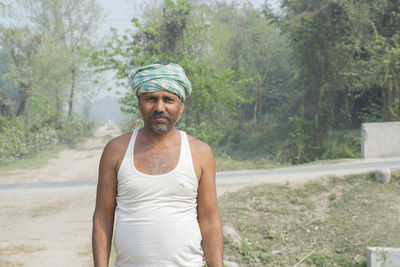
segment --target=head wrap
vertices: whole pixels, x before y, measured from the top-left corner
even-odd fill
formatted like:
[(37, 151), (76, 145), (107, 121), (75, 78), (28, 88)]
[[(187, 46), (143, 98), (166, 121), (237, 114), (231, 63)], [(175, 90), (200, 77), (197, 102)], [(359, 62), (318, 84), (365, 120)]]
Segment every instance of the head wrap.
[(166, 90), (171, 92), (179, 96), (182, 101), (184, 101), (186, 97), (190, 95), (192, 90), (191, 84), (187, 77), (186, 77), (184, 69), (180, 66), (173, 63), (165, 65), (161, 64), (153, 64), (138, 68), (134, 69), (134, 70), (131, 76), (131, 85), (134, 93), (139, 96), (143, 93), (160, 91), (161, 90)]

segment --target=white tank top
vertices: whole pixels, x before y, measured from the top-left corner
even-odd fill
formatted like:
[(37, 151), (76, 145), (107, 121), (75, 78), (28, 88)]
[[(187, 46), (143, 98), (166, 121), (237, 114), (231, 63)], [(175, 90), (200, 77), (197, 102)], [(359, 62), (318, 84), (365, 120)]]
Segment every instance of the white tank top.
[(116, 252), (115, 267), (136, 266), (203, 266), (203, 252), (201, 248), (201, 234), (197, 218), (197, 198), (198, 182), (194, 171), (189, 143), (185, 132), (180, 131), (181, 139), (180, 157), (177, 166), (170, 172), (159, 175), (150, 175), (142, 173), (135, 168), (134, 161), (134, 146), (138, 130), (137, 128), (133, 133), (117, 175), (118, 180), (115, 233), (114, 238), (114, 244)]

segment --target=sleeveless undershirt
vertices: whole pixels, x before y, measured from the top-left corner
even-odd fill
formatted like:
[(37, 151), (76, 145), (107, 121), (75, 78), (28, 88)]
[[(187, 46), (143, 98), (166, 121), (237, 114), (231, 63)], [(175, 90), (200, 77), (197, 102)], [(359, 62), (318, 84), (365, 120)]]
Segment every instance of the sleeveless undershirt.
[(180, 131), (181, 139), (180, 155), (176, 167), (170, 172), (159, 175), (151, 175), (142, 173), (135, 168), (134, 161), (134, 147), (138, 131), (136, 128), (133, 133), (124, 157), (117, 175), (118, 183), (117, 193), (116, 220), (114, 239), (116, 254), (115, 267), (138, 266), (203, 266), (203, 252), (201, 248), (201, 234), (197, 218), (197, 198), (198, 182), (194, 170), (190, 148), (187, 136), (185, 132)]

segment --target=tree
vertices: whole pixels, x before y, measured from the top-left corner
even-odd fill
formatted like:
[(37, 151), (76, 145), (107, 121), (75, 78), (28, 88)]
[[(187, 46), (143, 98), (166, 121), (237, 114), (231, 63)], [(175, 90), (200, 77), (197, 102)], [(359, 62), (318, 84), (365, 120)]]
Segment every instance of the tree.
[(19, 103), (16, 115), (24, 117), (24, 124), (26, 128), (30, 125), (29, 120), (35, 117), (50, 121), (57, 121), (61, 116), (63, 99), (63, 95), (67, 85), (68, 74), (66, 66), (62, 63), (67, 60), (69, 55), (62, 49), (58, 49), (54, 42), (47, 40), (41, 35), (35, 35), (28, 27), (18, 28), (11, 27), (6, 29), (3, 25), (1, 29), (0, 43), (8, 55), (10, 67), (9, 71), (5, 76), (18, 85), (18, 101)]
[(14, 83), (7, 79), (7, 74), (9, 73), (10, 69), (8, 54), (2, 49), (0, 51), (0, 89), (1, 99), (0, 104), (2, 107), (1, 109), (3, 110), (0, 114), (4, 116), (15, 115), (15, 106), (13, 100), (16, 96), (16, 92), (18, 95), (18, 87), (14, 85)]
[(2, 16), (6, 16), (9, 14), (7, 13), (11, 13), (13, 8), (11, 3), (6, 3), (2, 1), (0, 1), (0, 7), (1, 11), (0, 12)]
[(29, 72), (29, 63), (33, 55), (38, 49), (41, 43), (41, 37), (32, 33), (28, 27), (20, 28), (16, 28), (14, 27), (8, 28), (1, 26), (0, 39), (1, 45), (8, 55), (10, 64), (10, 77), (18, 83), (19, 103), (17, 110), (17, 116), (23, 116), (26, 124), (28, 119), (28, 108), (32, 92), (32, 84), (30, 84), (28, 72)]
[(372, 11), (369, 17), (374, 26), (371, 38), (371, 43), (367, 46), (371, 56), (370, 65), (374, 75), (378, 81), (382, 89), (383, 119), (387, 121), (400, 120), (400, 32), (400, 1), (396, 0), (386, 0), (384, 1), (379, 1), (377, 5), (369, 7)]
[[(252, 99), (245, 108), (247, 111), (246, 117), (251, 118), (258, 125), (266, 113), (270, 114), (275, 112), (279, 109), (287, 102), (289, 94), (295, 92), (289, 92), (289, 83), (296, 70), (290, 66), (290, 62), (291, 50), (285, 37), (281, 35), (279, 29), (269, 24), (260, 12), (256, 10), (250, 5), (245, 5), (239, 8), (232, 4), (219, 4), (215, 9), (213, 16), (214, 20), (212, 26), (212, 37), (209, 39), (212, 44), (214, 53), (211, 53), (212, 57), (219, 57), (217, 62), (221, 63), (225, 62), (225, 68), (231, 68), (234, 70), (244, 70), (248, 78), (253, 78), (253, 84), (246, 91), (246, 95)], [(215, 62), (210, 60), (211, 65)], [(216, 43), (215, 39), (219, 39)]]
[[(120, 37), (114, 29), (112, 39), (105, 48), (92, 54), (93, 63), (98, 66), (100, 71), (112, 69), (116, 71), (116, 77), (119, 81), (119, 85), (129, 86), (129, 75), (132, 69), (138, 66), (154, 63), (158, 60), (166, 60), (180, 64), (185, 70), (194, 87), (193, 94), (185, 103), (185, 112), (182, 117), (180, 126), (201, 139), (216, 144), (224, 135), (224, 127), (221, 122), (229, 122), (236, 113), (236, 107), (244, 101), (243, 92), (239, 90), (239, 83), (245, 83), (245, 80), (231, 72), (218, 73), (201, 59), (201, 50), (206, 48), (200, 42), (208, 26), (192, 19), (197, 17), (195, 6), (184, 0), (171, 1), (165, 0), (162, 5), (146, 11), (152, 17), (144, 17), (141, 24), (137, 18), (132, 20), (135, 28)], [(136, 113), (136, 97), (129, 92), (121, 101), (126, 106), (124, 110), (130, 113)]]
[[(389, 120), (395, 120), (399, 115), (399, 60), (399, 0), (375, 1), (328, 0), (320, 1), (292, 0), (284, 0), (282, 3), (283, 15), (276, 15), (269, 9), (265, 7), (265, 12), (289, 37), (295, 49), (296, 63), (301, 71), (296, 82), (304, 91), (295, 108), (296, 112), (292, 116), (289, 124), (291, 140), (288, 144), (289, 154), (299, 162), (316, 158), (323, 153), (329, 132), (333, 129), (348, 129), (354, 127), (359, 127), (360, 119), (364, 120), (369, 118)], [(378, 115), (381, 109), (382, 116)]]
[(49, 40), (53, 39), (57, 40), (56, 44), (58, 48), (63, 49), (69, 54), (68, 59), (64, 62), (68, 67), (68, 71), (70, 79), (70, 89), (68, 101), (68, 116), (71, 117), (73, 113), (74, 102), (76, 91), (79, 87), (81, 81), (86, 79), (88, 74), (85, 59), (81, 54), (82, 50), (88, 49), (89, 45), (89, 41), (95, 32), (100, 21), (101, 13), (101, 8), (95, 0), (24, 0), (24, 3), (30, 14), (30, 19), (37, 31), (42, 33)]
[(8, 95), (4, 92), (0, 90), (0, 116), (7, 117), (11, 116), (12, 112), (12, 104), (10, 100), (9, 99)]

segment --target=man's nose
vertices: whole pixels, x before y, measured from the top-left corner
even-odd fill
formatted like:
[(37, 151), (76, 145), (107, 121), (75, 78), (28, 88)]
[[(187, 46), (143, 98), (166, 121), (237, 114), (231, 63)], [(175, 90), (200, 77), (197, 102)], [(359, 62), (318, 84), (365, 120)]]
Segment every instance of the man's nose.
[(165, 110), (165, 105), (162, 99), (159, 99), (156, 103), (155, 107), (155, 111), (158, 112), (164, 112)]

